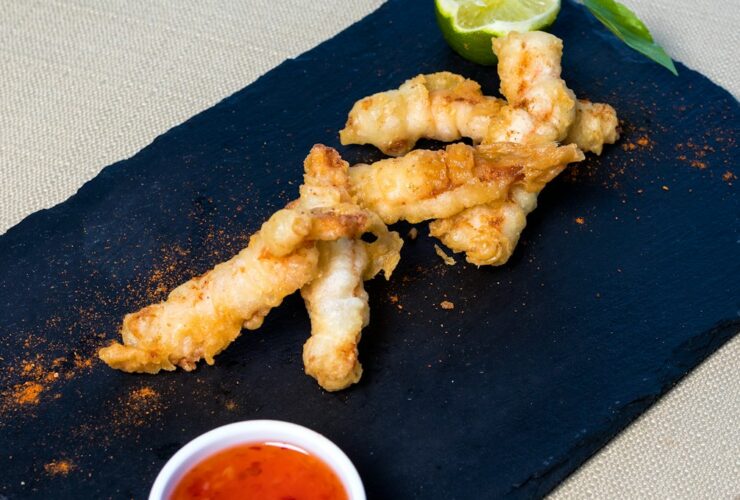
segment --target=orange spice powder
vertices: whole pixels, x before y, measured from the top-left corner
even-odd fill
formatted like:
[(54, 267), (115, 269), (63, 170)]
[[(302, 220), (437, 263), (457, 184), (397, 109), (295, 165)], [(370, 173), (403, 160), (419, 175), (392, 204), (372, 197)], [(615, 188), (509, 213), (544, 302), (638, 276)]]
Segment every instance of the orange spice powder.
[(44, 469), (49, 475), (58, 476), (65, 476), (69, 474), (72, 470), (76, 469), (76, 465), (72, 461), (65, 459), (61, 459), (52, 461), (44, 465)]
[(35, 405), (39, 403), (40, 399), (39, 397), (44, 388), (41, 384), (34, 382), (26, 382), (24, 383), (15, 385), (12, 390), (12, 397), (17, 404), (22, 405)]
[(88, 358), (84, 358), (75, 352), (73, 362), (75, 368), (80, 369), (86, 369), (92, 367), (92, 359)]
[[(93, 361), (74, 352), (72, 359), (65, 357), (57, 357), (49, 361), (49, 357), (41, 352), (12, 361), (6, 369), (0, 372), (0, 385), (8, 388), (0, 392), (0, 424), (2, 418), (22, 412), (29, 413), (30, 409), (40, 404), (44, 398), (53, 399), (60, 397), (59, 393), (53, 393), (51, 389), (61, 381), (70, 379), (79, 373), (91, 369)], [(30, 335), (24, 341), (24, 348), (43, 350), (43, 342)]]
[(131, 399), (134, 400), (145, 400), (143, 399), (158, 397), (158, 393), (149, 387), (143, 387), (137, 390), (136, 390), (131, 393)]
[(164, 407), (158, 392), (149, 386), (145, 386), (133, 390), (127, 395), (121, 397), (113, 408), (110, 420), (115, 435), (126, 435), (130, 432), (130, 428), (143, 426), (150, 422), (153, 415), (161, 412)]

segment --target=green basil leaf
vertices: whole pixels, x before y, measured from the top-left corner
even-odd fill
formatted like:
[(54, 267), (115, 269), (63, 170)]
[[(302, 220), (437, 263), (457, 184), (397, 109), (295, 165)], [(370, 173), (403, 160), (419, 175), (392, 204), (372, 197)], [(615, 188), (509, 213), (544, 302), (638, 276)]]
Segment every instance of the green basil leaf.
[(665, 67), (677, 76), (677, 71), (672, 60), (660, 46), (655, 43), (648, 29), (635, 13), (622, 4), (614, 0), (584, 0), (584, 5), (597, 19), (626, 44), (633, 49)]

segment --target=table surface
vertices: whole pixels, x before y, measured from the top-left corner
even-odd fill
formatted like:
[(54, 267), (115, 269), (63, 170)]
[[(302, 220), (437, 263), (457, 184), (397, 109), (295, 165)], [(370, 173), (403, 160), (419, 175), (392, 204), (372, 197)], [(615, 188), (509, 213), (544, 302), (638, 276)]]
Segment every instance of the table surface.
[[(158, 135), (246, 85), (287, 58), (295, 56), (325, 40), (378, 7), (380, 0), (301, 2), (282, 0), (219, 1), (69, 0), (48, 1), (0, 0), (0, 170), (4, 179), (0, 186), (0, 233), (32, 212), (62, 202), (106, 165), (136, 153)], [(740, 494), (740, 369), (740, 337), (721, 349), (554, 492), (552, 498), (732, 498)], [(740, 69), (735, 50), (740, 46), (740, 14), (733, 0), (653, 0), (647, 3), (625, 0), (642, 18), (671, 56), (706, 75), (740, 97)]]

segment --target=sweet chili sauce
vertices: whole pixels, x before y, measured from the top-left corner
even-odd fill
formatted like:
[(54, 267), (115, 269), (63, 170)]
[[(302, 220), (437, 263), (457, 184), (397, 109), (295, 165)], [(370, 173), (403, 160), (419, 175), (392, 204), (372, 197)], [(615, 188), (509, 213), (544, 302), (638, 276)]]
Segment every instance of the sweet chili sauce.
[(319, 459), (297, 448), (271, 443), (252, 443), (237, 446), (221, 451), (207, 458), (190, 469), (178, 483), (169, 500), (219, 499), (228, 500), (237, 499), (282, 500), (286, 499), (303, 500), (347, 500), (348, 496), (339, 479), (329, 467)]

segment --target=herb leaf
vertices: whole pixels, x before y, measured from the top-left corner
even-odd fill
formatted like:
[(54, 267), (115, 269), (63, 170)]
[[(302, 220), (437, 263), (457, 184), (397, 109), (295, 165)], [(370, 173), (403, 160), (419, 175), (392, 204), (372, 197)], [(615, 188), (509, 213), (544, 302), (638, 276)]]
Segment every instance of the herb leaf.
[(613, 33), (631, 48), (660, 64), (677, 76), (677, 71), (672, 60), (659, 45), (655, 43), (648, 29), (635, 13), (622, 4), (614, 0), (584, 0), (583, 3), (590, 12)]

